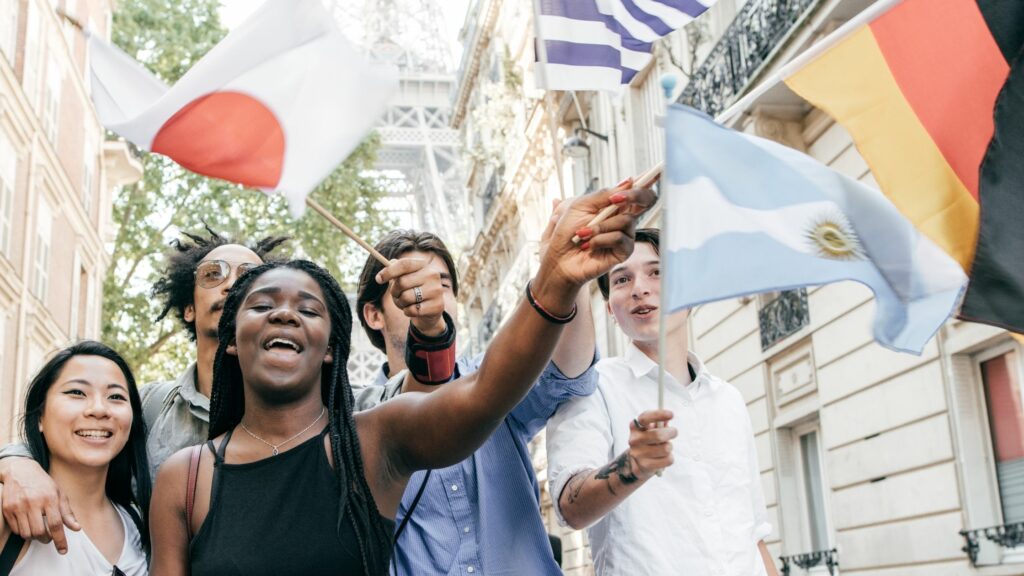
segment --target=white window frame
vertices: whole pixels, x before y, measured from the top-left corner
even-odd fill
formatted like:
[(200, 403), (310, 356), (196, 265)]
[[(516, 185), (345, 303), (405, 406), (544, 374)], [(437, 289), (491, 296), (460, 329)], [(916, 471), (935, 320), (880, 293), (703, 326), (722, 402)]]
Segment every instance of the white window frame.
[(0, 0), (0, 53), (2, 53), (13, 69), (17, 44), (18, 24), (20, 12), (20, 4), (19, 0)]
[(16, 149), (8, 136), (0, 129), (0, 252), (9, 257), (11, 249), (11, 240), (13, 220), (13, 203), (15, 188), (17, 180), (18, 154)]
[(50, 270), (50, 260), (52, 245), (53, 224), (54, 214), (45, 198), (41, 196), (37, 209), (35, 242), (33, 262), (33, 275), (32, 290), (34, 295), (41, 301), (45, 303), (47, 295)]
[(81, 199), (83, 207), (87, 220), (91, 222), (91, 206), (93, 199), (93, 193), (95, 186), (95, 181), (96, 165), (98, 161), (97, 152), (98, 147), (95, 137), (95, 131), (92, 129), (90, 120), (86, 120), (83, 142), (83, 157), (82, 188)]
[[(830, 550), (837, 545), (830, 504), (831, 490), (828, 475), (826, 455), (819, 418), (815, 412), (813, 417), (787, 427), (778, 429), (780, 451), (778, 477), (780, 484), (780, 499), (779, 506), (783, 537), (782, 554), (788, 556), (813, 552), (809, 521), (809, 506), (803, 468), (804, 464), (800, 438), (811, 432), (816, 432), (826, 539), (824, 550)], [(811, 575), (828, 574), (828, 568), (823, 564), (806, 571)], [(803, 573), (797, 569), (796, 574)]]
[[(823, 505), (826, 541), (823, 550), (830, 550), (834, 545), (828, 502), (829, 487), (826, 478), (825, 456), (820, 423), (817, 419), (791, 428), (791, 436), (793, 455), (793, 465), (799, 497), (799, 507), (801, 522), (800, 544), (804, 552), (812, 552), (812, 546), (809, 520), (810, 504), (807, 498), (807, 488), (804, 476), (804, 463), (803, 452), (800, 438), (810, 433), (815, 433), (817, 437), (817, 446)], [(816, 573), (816, 567), (808, 571), (812, 574)], [(820, 566), (823, 572), (828, 573), (824, 566)]]
[[(1017, 354), (1018, 379), (1024, 384), (1024, 348), (1011, 339), (989, 347), (972, 355), (960, 354), (953, 356), (952, 367), (955, 390), (953, 391), (954, 413), (958, 450), (958, 461), (963, 489), (966, 518), (966, 529), (971, 530), (1004, 524), (1000, 491), (996, 474), (995, 457), (981, 368), (982, 363), (1013, 351)], [(980, 538), (977, 566), (1024, 563), (1024, 547), (1006, 550), (984, 538)]]
[(27, 12), (26, 37), (24, 49), (23, 85), (26, 96), (31, 106), (38, 111), (39, 103), (39, 91), (41, 80), (39, 72), (41, 65), (41, 47), (44, 35), (39, 10), (34, 1), (29, 1)]
[(61, 91), (63, 79), (63, 74), (57, 57), (52, 51), (48, 59), (46, 74), (46, 86), (43, 109), (41, 113), (44, 131), (51, 144), (56, 148), (59, 136)]

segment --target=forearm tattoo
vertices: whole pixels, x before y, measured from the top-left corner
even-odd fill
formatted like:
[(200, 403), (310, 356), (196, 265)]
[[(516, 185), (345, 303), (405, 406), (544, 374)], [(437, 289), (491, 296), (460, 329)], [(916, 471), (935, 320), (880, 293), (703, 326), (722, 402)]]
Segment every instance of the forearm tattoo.
[(626, 451), (613, 461), (598, 471), (594, 478), (607, 480), (610, 479), (612, 473), (615, 473), (623, 485), (629, 485), (639, 480), (633, 471), (633, 464), (628, 452)]

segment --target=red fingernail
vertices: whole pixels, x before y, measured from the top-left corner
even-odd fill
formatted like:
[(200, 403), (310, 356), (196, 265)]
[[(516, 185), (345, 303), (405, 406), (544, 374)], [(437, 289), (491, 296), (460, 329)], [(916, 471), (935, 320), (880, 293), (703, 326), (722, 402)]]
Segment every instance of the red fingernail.
[(626, 201), (627, 197), (624, 193), (615, 193), (609, 197), (609, 201), (616, 204)]
[(588, 250), (590, 246), (590, 244), (589, 242), (585, 242), (579, 247), (583, 250)]
[(627, 177), (617, 184), (615, 188), (618, 189), (628, 189), (632, 184), (632, 177)]
[(593, 235), (592, 229), (588, 227), (580, 228), (576, 233), (581, 239), (587, 238)]

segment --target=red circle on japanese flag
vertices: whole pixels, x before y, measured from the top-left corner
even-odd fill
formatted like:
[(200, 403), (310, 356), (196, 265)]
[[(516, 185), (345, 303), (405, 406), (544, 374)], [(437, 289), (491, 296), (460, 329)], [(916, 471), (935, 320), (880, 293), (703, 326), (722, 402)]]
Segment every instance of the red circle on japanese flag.
[(253, 187), (274, 188), (279, 182), (283, 166), (285, 145), (284, 135), (280, 124), (271, 110), (255, 98), (238, 92), (214, 92), (192, 101), (166, 121), (153, 140), (151, 151), (166, 155), (191, 171)]

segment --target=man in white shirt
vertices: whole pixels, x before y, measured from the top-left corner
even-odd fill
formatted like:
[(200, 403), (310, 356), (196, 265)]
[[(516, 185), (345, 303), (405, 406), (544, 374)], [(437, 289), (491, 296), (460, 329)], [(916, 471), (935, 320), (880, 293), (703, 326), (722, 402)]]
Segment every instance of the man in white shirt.
[(631, 342), (626, 354), (598, 362), (599, 384), (595, 394), (565, 403), (548, 423), (547, 443), (551, 489), (560, 521), (579, 530), (587, 526), (597, 575), (676, 574), (691, 576), (778, 576), (763, 539), (770, 535), (750, 419), (741, 394), (732, 385), (708, 373), (701, 361), (688, 351), (686, 311), (668, 317), (665, 410), (650, 410), (657, 402), (660, 283), (659, 232), (654, 229), (638, 229), (633, 255), (598, 280), (610, 313)]

